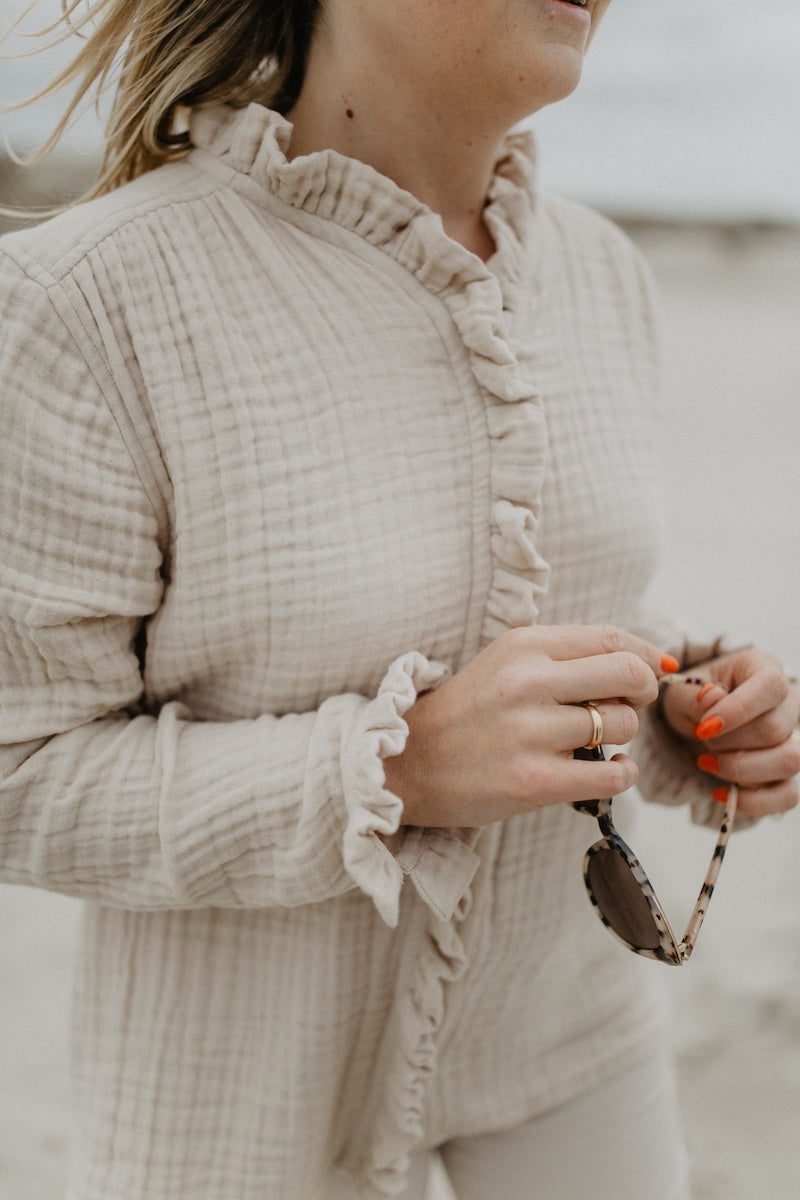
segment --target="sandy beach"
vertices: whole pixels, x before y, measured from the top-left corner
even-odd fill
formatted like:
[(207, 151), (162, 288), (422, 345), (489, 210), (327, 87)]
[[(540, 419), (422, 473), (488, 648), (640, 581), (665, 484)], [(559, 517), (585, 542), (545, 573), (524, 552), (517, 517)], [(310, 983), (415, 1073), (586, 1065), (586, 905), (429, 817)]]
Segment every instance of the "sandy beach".
[[(766, 645), (794, 670), (800, 669), (800, 402), (800, 231), (739, 225), (677, 227), (643, 222), (630, 228), (651, 261), (661, 293), (664, 358), (663, 457), (672, 532), (659, 582), (665, 600), (694, 624)], [(642, 959), (642, 971), (663, 971), (674, 1005), (672, 1036), (678, 1057), (682, 1109), (693, 1162), (694, 1200), (796, 1200), (800, 1189), (800, 816), (796, 812), (734, 839), (695, 957), (684, 970), (669, 971)], [(81, 911), (77, 901), (3, 885), (0, 901), (0, 1200), (60, 1200), (64, 1183), (69, 1102), (66, 1078), (70, 965)], [(711, 852), (713, 836), (689, 826), (679, 811), (647, 809), (636, 844), (677, 924), (689, 913)], [(437, 1184), (428, 1200), (443, 1200), (446, 1192)]]

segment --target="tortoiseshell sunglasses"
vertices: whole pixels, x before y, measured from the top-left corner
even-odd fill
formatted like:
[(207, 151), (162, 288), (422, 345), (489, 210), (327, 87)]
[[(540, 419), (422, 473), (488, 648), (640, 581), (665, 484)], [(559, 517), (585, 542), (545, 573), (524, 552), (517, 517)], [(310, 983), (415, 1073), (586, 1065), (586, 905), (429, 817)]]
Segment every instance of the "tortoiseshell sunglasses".
[[(677, 940), (651, 884), (639, 862), (614, 827), (611, 816), (612, 799), (575, 802), (574, 809), (596, 817), (604, 837), (589, 848), (584, 859), (584, 881), (591, 900), (604, 924), (630, 949), (638, 954), (672, 965), (680, 966), (688, 960), (694, 948), (720, 869), (733, 824), (739, 790), (732, 785), (725, 807), (718, 838), (709, 868), (683, 939)], [(588, 760), (605, 760), (601, 746), (592, 749), (584, 748), (575, 751), (575, 757)]]

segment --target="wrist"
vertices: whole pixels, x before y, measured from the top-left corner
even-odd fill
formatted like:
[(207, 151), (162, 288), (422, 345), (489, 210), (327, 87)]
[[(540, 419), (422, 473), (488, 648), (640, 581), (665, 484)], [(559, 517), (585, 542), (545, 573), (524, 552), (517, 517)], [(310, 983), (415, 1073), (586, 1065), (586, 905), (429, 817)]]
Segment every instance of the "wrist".
[[(384, 760), (385, 787), (402, 801), (403, 807), (402, 822), (403, 826), (416, 824), (413, 816), (414, 810), (412, 791), (409, 775), (409, 759), (406, 747), (400, 754), (389, 757)], [(390, 845), (390, 849), (397, 848)]]
[(401, 753), (384, 759), (385, 787), (403, 802), (403, 826), (422, 826), (426, 824), (419, 812), (420, 788), (418, 782), (421, 776), (431, 776), (420, 764), (420, 747), (426, 743), (425, 721), (431, 693), (426, 692), (420, 695), (404, 717), (408, 731), (404, 747)]

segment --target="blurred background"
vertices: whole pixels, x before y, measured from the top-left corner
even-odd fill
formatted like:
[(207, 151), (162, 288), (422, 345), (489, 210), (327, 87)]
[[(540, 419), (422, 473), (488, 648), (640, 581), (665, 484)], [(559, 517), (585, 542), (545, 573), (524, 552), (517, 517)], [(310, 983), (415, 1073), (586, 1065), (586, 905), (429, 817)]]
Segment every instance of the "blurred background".
[[(597, 206), (626, 227), (649, 259), (659, 288), (663, 350), (662, 440), (670, 535), (658, 584), (666, 602), (696, 628), (761, 643), (794, 671), (800, 669), (800, 47), (800, 6), (796, 0), (614, 0), (589, 59), (583, 84), (572, 98), (534, 118), (545, 186)], [(673, 1027), (685, 1124), (693, 1159), (694, 1200), (797, 1200), (800, 1182), (800, 817), (796, 812), (733, 839), (696, 955), (684, 970), (663, 973), (673, 1000)], [(70, 967), (81, 907), (65, 898), (0, 885), (0, 1200), (58, 1200), (63, 1186), (68, 1099), (66, 1071)], [(48, 164), (28, 172), (12, 159), (43, 140), (65, 102), (62, 96), (0, 119), (0, 203), (46, 204), (80, 191), (96, 169), (101, 123), (88, 113)], [(627, 829), (676, 925), (687, 918), (707, 865), (714, 837), (689, 826), (680, 812), (647, 808)], [(0, 60), (0, 106), (33, 92), (54, 74), (65, 53), (57, 51), (31, 59)], [(58, 16), (59, 0), (42, 0), (31, 28)], [(7, 23), (25, 8), (21, 0), (0, 0), (0, 17)], [(18, 38), (3, 51), (20, 53)], [(642, 959), (642, 971), (662, 969)]]

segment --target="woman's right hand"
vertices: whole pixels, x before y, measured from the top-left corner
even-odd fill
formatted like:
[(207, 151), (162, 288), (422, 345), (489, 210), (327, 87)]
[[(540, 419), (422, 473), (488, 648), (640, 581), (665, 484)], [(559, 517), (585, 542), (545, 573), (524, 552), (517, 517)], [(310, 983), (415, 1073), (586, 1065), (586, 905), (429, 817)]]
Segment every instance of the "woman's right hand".
[(659, 678), (678, 665), (649, 643), (623, 630), (604, 626), (534, 626), (510, 630), (499, 636), (442, 687), (420, 696), (405, 716), (410, 730), (403, 754), (385, 759), (386, 786), (404, 801), (404, 825), (439, 827), (478, 827), (551, 804), (609, 797), (631, 787), (638, 777), (636, 763), (621, 753), (604, 762), (574, 760), (573, 751), (591, 741), (593, 720), (581, 704), (590, 700), (602, 715), (605, 744), (627, 744), (638, 728), (637, 711), (657, 699)]

